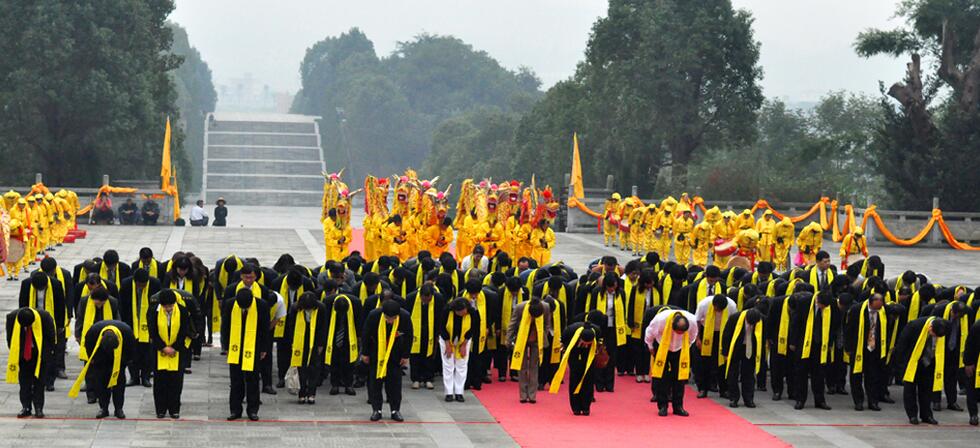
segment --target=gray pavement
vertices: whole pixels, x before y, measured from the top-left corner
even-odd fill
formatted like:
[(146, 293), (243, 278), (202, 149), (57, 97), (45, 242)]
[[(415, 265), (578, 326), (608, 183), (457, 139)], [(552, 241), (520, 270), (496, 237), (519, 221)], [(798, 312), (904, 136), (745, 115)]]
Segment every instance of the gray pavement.
[[(181, 422), (154, 419), (151, 390), (140, 387), (128, 388), (126, 409), (130, 421), (90, 420), (97, 407), (67, 398), (68, 381), (58, 381), (57, 391), (47, 394), (46, 420), (18, 420), (13, 417), (19, 408), (16, 385), (0, 385), (0, 446), (85, 446), (170, 447), (191, 446), (228, 447), (264, 445), (279, 446), (511, 446), (515, 443), (471, 394), (465, 404), (445, 404), (440, 384), (435, 391), (412, 391), (406, 387), (403, 411), (408, 423), (366, 423), (369, 410), (363, 388), (356, 397), (321, 395), (315, 406), (297, 405), (289, 394), (264, 395), (261, 417), (275, 422), (227, 423), (227, 368), (216, 349), (205, 349), (202, 361), (194, 363), (193, 373), (186, 378)], [(89, 227), (89, 237), (52, 254), (66, 267), (111, 248), (118, 250), (124, 260), (135, 259), (140, 246), (152, 247), (158, 258), (167, 258), (176, 250), (191, 251), (210, 264), (229, 253), (257, 257), (263, 264), (272, 264), (282, 253), (291, 253), (298, 262), (312, 265), (323, 261), (323, 249), (316, 209), (232, 207), (228, 228), (121, 227)], [(900, 404), (886, 406), (882, 412), (854, 412), (849, 397), (828, 396), (833, 412), (811, 409), (796, 412), (789, 401), (771, 402), (767, 393), (759, 392), (756, 409), (736, 408), (736, 413), (788, 443), (799, 446), (913, 446), (936, 441), (947, 446), (976, 446), (980, 431), (966, 425), (967, 414), (947, 410), (936, 415), (942, 424), (939, 428), (908, 427)], [(882, 256), (890, 276), (906, 268), (921, 271), (940, 283), (980, 285), (980, 254), (942, 249), (875, 247), (871, 251)], [(617, 255), (622, 262), (628, 258), (623, 251), (605, 249), (597, 235), (559, 234), (554, 260), (562, 260), (581, 271), (590, 260), (605, 254)], [(16, 307), (16, 284), (0, 281), (0, 311), (6, 312)], [(77, 345), (70, 341), (69, 377), (78, 375)], [(901, 389), (892, 387), (892, 396), (900, 401)], [(0, 343), (0, 359), (6, 360), (6, 346)]]

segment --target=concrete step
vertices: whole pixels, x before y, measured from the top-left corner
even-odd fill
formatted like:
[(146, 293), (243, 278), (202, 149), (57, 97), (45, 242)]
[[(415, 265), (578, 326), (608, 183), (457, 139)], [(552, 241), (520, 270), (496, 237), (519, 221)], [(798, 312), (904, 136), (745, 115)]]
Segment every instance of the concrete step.
[(208, 145), (233, 145), (256, 146), (296, 146), (317, 147), (317, 136), (313, 134), (222, 134), (210, 133), (208, 136)]
[[(278, 206), (300, 206), (319, 207), (322, 199), (322, 192), (314, 192), (273, 190), (236, 190), (208, 189), (208, 200), (211, 204), (219, 197), (224, 197), (229, 206), (233, 209), (235, 205)], [(285, 215), (283, 219), (289, 219)]]
[(211, 123), (210, 132), (268, 132), (291, 133), (316, 133), (314, 123), (293, 123), (271, 122), (255, 122), (233, 121), (215, 121)]
[(292, 160), (274, 160), (262, 159), (254, 161), (244, 161), (236, 159), (208, 159), (208, 174), (242, 173), (275, 174), (310, 175), (321, 175), (322, 169), (321, 163), (317, 160), (310, 161)]
[(207, 180), (207, 185), (209, 192), (213, 189), (226, 189), (230, 190), (243, 189), (292, 190), (322, 191), (324, 179), (319, 175), (313, 175), (305, 177), (298, 177), (259, 173), (225, 174), (208, 173)]
[(292, 160), (303, 160), (307, 161), (314, 160), (319, 161), (320, 157), (320, 150), (316, 147), (274, 147), (270, 146), (258, 147), (252, 147), (231, 145), (227, 146), (216, 146), (212, 145), (208, 147), (208, 159), (240, 159), (247, 160), (251, 159)]

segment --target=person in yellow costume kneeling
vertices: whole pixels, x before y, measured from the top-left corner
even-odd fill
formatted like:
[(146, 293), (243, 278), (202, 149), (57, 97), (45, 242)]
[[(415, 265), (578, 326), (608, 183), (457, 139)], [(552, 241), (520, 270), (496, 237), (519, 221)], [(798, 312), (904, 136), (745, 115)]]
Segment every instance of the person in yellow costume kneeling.
[(801, 231), (797, 239), (797, 243), (798, 249), (802, 255), (806, 266), (814, 265), (816, 254), (821, 250), (822, 244), (823, 229), (819, 223), (815, 222), (811, 222)]

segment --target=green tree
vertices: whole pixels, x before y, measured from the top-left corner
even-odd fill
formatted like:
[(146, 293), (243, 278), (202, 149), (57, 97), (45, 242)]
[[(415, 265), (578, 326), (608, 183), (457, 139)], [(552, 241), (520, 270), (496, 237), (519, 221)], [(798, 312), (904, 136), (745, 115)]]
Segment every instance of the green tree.
[[(928, 209), (934, 196), (942, 198), (942, 207), (947, 210), (976, 210), (980, 205), (980, 193), (970, 181), (980, 167), (980, 10), (980, 3), (975, 0), (906, 0), (900, 4), (897, 14), (905, 19), (905, 25), (891, 30), (869, 29), (858, 36), (855, 46), (859, 55), (868, 56), (883, 54), (909, 58), (904, 80), (884, 89), (880, 106), (884, 117), (879, 127), (873, 148), (874, 166), (885, 177), (885, 186), (891, 194), (895, 207)], [(923, 69), (923, 57), (934, 60), (933, 68)]]
[(186, 30), (174, 23), (168, 23), (174, 37), (171, 53), (182, 58), (181, 66), (171, 73), (178, 95), (177, 103), (181, 118), (181, 125), (185, 134), (184, 146), (186, 156), (189, 161), (190, 171), (184, 166), (178, 166), (181, 179), (181, 185), (191, 186), (201, 179), (203, 163), (204, 125), (206, 115), (215, 110), (217, 95), (212, 80), (211, 70), (201, 56), (197, 49), (191, 46)]
[[(99, 2), (68, 2), (52, 0), (0, 2), (0, 110), (0, 159), (5, 160), (0, 174), (14, 183), (30, 182), (32, 171), (44, 172), (47, 184), (56, 185), (96, 185), (104, 172), (118, 179), (148, 179), (158, 176), (165, 117), (180, 117), (176, 104), (177, 95), (168, 73), (179, 66), (181, 58), (170, 53), (172, 34), (164, 22), (174, 7), (172, 0), (107, 0)], [(179, 133), (174, 151), (182, 164), (186, 165)]]

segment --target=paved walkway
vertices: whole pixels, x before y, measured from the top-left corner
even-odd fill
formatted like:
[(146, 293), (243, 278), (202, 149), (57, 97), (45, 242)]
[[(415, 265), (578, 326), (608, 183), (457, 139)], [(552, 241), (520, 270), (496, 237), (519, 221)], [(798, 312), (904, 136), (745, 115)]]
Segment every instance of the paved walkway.
[[(90, 420), (97, 407), (66, 398), (68, 381), (58, 381), (57, 391), (47, 394), (46, 420), (18, 420), (12, 417), (19, 408), (16, 385), (0, 385), (0, 446), (107, 446), (160, 447), (315, 446), (511, 446), (516, 445), (472, 395), (462, 404), (442, 402), (441, 384), (435, 391), (405, 391), (404, 414), (408, 422), (402, 424), (365, 422), (369, 412), (363, 388), (356, 397), (321, 395), (315, 406), (298, 406), (285, 392), (275, 396), (263, 395), (262, 418), (277, 422), (244, 423), (223, 421), (227, 414), (227, 369), (216, 349), (205, 349), (204, 359), (194, 364), (193, 373), (187, 377), (181, 422), (159, 421), (154, 418), (151, 390), (138, 387), (128, 390), (126, 409), (131, 421)], [(66, 267), (111, 248), (118, 250), (124, 260), (136, 259), (139, 247), (150, 246), (159, 258), (167, 258), (176, 250), (191, 251), (210, 264), (229, 253), (258, 257), (261, 263), (271, 265), (282, 253), (291, 253), (298, 262), (311, 265), (323, 262), (323, 249), (316, 209), (232, 208), (228, 228), (120, 227), (89, 227), (89, 237), (52, 254)], [(944, 411), (936, 417), (945, 425), (934, 428), (904, 426), (905, 418), (900, 405), (887, 405), (882, 413), (850, 411), (849, 397), (829, 396), (835, 411), (793, 411), (789, 402), (771, 402), (766, 394), (758, 397), (759, 409), (735, 409), (736, 413), (791, 444), (802, 446), (921, 446), (925, 441), (942, 443), (946, 446), (975, 446), (980, 431), (966, 426), (966, 414)], [(880, 247), (872, 250), (882, 256), (890, 276), (908, 268), (923, 272), (940, 283), (980, 285), (980, 254), (941, 249), (905, 249)], [(555, 257), (582, 271), (590, 260), (608, 253), (627, 260), (626, 253), (605, 249), (596, 235), (559, 234)], [(0, 312), (16, 308), (17, 285), (0, 280)], [(70, 342), (69, 376), (74, 377), (81, 368), (75, 357), (78, 346)], [(901, 398), (901, 390), (893, 387), (891, 396)], [(6, 346), (0, 347), (0, 359), (6, 360)]]

